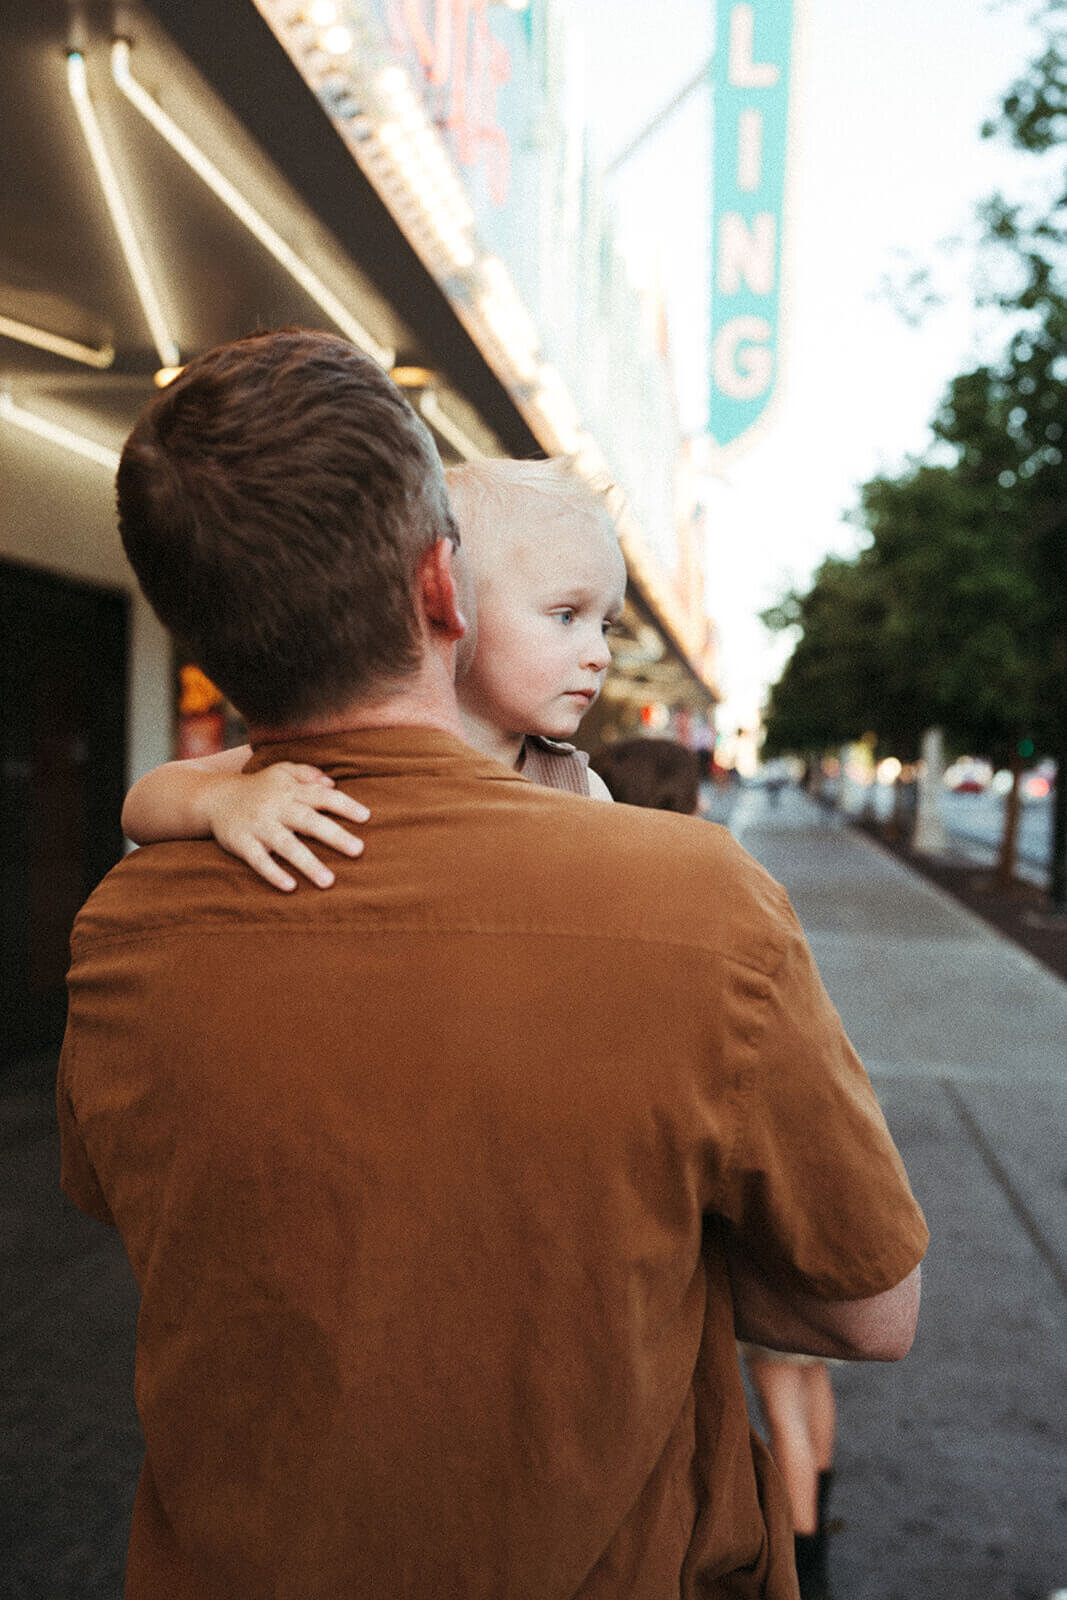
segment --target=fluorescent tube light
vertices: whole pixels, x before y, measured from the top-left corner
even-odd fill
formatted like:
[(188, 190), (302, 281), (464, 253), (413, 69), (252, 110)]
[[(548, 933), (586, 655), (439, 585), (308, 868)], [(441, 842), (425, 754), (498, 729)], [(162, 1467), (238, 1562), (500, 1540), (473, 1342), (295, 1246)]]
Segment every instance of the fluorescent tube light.
[(0, 419), (107, 468), (113, 473), (117, 470), (120, 458), (119, 453), (63, 426), (50, 421), (17, 405), (6, 391), (0, 391)]
[(67, 56), (68, 87), (116, 233), (155, 345), (162, 366), (172, 366), (181, 363), (180, 351), (169, 330), (145, 261), (89, 95), (84, 60), (80, 52), (72, 50)]
[(48, 352), (62, 356), (99, 370), (107, 369), (113, 364), (115, 353), (114, 347), (109, 344), (99, 347), (89, 346), (26, 323), (0, 314), (0, 335)]
[[(113, 42), (111, 53), (112, 76), (119, 89), (144, 118), (353, 343), (361, 348), (388, 371), (395, 361), (395, 352), (379, 344), (324, 283), (171, 118), (131, 74), (129, 42), (120, 39)], [(178, 365), (177, 354), (174, 359), (161, 362), (165, 366)]]

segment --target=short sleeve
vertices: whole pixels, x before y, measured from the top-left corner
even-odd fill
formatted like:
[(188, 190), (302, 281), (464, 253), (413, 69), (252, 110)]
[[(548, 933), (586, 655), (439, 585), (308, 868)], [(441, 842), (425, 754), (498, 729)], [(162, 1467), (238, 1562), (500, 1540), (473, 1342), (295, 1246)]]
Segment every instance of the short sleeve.
[(763, 1013), (746, 1076), (739, 1129), (727, 1176), (724, 1213), (766, 1272), (826, 1300), (862, 1299), (882, 1292), (902, 1281), (923, 1256), (928, 1239), (926, 1226), (869, 1081), (823, 985), (792, 908), (786, 906), (787, 936), (784, 954), (762, 999)]
[(61, 1188), (79, 1208), (99, 1220), (114, 1226), (114, 1220), (83, 1141), (70, 1095), (69, 1078), (71, 1072), (73, 1049), (69, 1031), (61, 1055), (57, 1081), (57, 1115), (61, 1145)]

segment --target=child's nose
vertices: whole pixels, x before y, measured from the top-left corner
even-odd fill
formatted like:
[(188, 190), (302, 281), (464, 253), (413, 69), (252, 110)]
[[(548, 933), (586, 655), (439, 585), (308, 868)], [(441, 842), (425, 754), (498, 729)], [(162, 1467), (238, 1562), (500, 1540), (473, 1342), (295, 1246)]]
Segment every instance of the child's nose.
[(587, 652), (586, 665), (596, 671), (605, 671), (611, 663), (611, 653), (607, 640), (599, 630), (591, 639)]

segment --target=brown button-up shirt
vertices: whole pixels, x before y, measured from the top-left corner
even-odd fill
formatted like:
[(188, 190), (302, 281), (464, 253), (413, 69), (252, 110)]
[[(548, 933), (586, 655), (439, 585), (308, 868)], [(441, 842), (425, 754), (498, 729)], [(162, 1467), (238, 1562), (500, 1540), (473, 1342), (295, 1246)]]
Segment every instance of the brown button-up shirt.
[(716, 1217), (726, 1217), (776, 1279), (829, 1299), (870, 1296), (901, 1281), (923, 1252), (926, 1231), (867, 1081), (822, 987), (785, 895), (721, 828), (661, 813), (605, 806), (538, 788), (441, 732), (398, 727), (273, 746), (255, 758), (314, 761), (371, 807), (363, 858), (339, 861), (335, 887), (280, 895), (210, 843), (151, 845), (121, 863), (90, 898), (74, 929), (70, 1019), (58, 1082), (65, 1189), (83, 1208), (119, 1227), (142, 1293), (135, 1386), (147, 1449), (130, 1535), (127, 1600), (401, 1600), (668, 1600), (668, 1596), (795, 1596), (788, 1512), (781, 1485), (748, 1427)]

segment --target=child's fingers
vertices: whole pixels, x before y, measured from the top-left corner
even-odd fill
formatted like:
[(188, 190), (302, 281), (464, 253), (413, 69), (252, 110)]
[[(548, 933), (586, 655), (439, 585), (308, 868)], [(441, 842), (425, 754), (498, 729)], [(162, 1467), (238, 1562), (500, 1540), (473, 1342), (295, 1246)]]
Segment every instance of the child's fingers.
[(327, 808), (357, 823), (366, 822), (370, 815), (368, 808), (355, 798), (337, 789), (333, 779), (315, 767), (307, 764), (279, 763), (264, 771), (271, 774), (282, 795), (292, 795), (302, 803)]
[(304, 814), (296, 821), (290, 823), (299, 833), (324, 844), (348, 856), (356, 856), (362, 853), (363, 841), (331, 817), (318, 810), (306, 808)]
[(328, 787), (333, 787), (335, 780), (313, 765), (296, 763), (278, 763), (277, 766), (301, 783), (319, 784)]
[(317, 887), (328, 888), (334, 883), (334, 873), (293, 833), (281, 829), (269, 842), (273, 854), (287, 862)]
[(312, 795), (305, 793), (299, 797), (305, 802), (320, 811), (326, 810), (356, 823), (365, 823), (371, 814), (367, 807), (352, 797), (337, 789), (331, 789)]
[(296, 889), (296, 881), (279, 865), (258, 840), (252, 839), (243, 844), (238, 853), (259, 876), (276, 889), (287, 892)]

